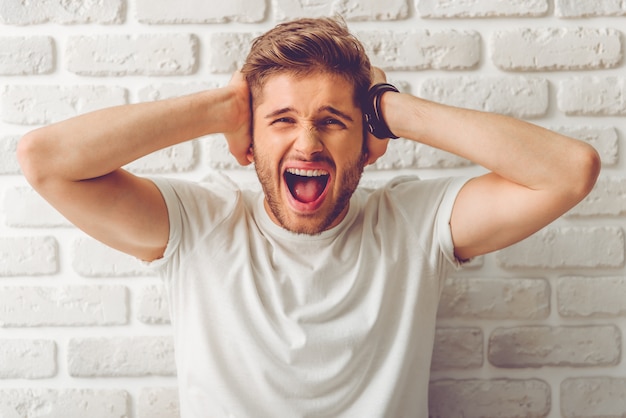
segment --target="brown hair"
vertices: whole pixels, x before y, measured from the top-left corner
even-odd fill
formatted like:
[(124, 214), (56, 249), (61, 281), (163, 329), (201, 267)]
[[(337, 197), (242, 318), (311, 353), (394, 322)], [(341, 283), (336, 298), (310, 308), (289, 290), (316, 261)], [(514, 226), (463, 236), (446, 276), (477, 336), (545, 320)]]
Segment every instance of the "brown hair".
[(355, 100), (360, 108), (370, 84), (370, 62), (360, 41), (350, 33), (345, 23), (341, 20), (330, 18), (322, 18), (314, 19), (306, 18), (280, 24), (254, 40), (242, 71), (250, 87), (253, 99), (258, 98), (268, 77), (280, 73), (285, 72), (299, 76), (319, 72), (326, 72), (342, 76), (354, 86)]

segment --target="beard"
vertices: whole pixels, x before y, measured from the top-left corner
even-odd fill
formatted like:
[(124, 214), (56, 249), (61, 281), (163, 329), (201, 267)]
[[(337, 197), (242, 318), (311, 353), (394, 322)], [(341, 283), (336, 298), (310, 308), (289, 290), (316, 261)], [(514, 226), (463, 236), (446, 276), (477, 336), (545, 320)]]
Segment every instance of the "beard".
[[(282, 175), (271, 168), (268, 159), (264, 158), (262, 153), (253, 145), (253, 150), (255, 158), (255, 169), (264, 193), (267, 206), (281, 227), (293, 233), (312, 235), (317, 235), (330, 228), (347, 207), (351, 198), (359, 183), (363, 173), (367, 156), (365, 152), (361, 152), (353, 161), (348, 162), (340, 178), (335, 178), (334, 183), (339, 186), (339, 193), (333, 196), (334, 202), (325, 201), (322, 208), (310, 215), (299, 215), (299, 222), (293, 222), (288, 215), (290, 210), (287, 203), (283, 201), (280, 190), (280, 186), (285, 183)], [(320, 157), (318, 158), (326, 161), (334, 167), (334, 162), (328, 158)], [(328, 195), (326, 199), (332, 199)], [(282, 162), (278, 167), (282, 167)]]

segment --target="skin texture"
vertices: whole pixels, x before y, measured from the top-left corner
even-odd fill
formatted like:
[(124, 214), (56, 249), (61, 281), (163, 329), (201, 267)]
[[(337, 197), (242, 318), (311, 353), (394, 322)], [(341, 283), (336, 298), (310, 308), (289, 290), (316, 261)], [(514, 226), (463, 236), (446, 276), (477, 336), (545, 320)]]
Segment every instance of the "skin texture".
[[(273, 77), (265, 85), (258, 105), (255, 109), (253, 158), (256, 170), (265, 194), (265, 207), (273, 221), (284, 228), (296, 233), (317, 234), (338, 224), (344, 217), (347, 211), (350, 197), (358, 185), (367, 156), (363, 146), (363, 132), (362, 113), (353, 100), (353, 87), (340, 76), (319, 73), (297, 78), (287, 73)], [(306, 204), (294, 198), (285, 179), (286, 169), (316, 170), (327, 174), (328, 181), (322, 196), (314, 202)]]

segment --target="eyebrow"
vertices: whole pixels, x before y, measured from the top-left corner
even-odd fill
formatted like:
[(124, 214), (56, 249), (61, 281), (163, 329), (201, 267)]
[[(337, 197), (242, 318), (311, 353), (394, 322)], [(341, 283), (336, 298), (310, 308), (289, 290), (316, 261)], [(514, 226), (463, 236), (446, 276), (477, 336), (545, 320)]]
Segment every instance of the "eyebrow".
[(318, 109), (319, 112), (323, 111), (327, 111), (331, 113), (347, 120), (353, 123), (353, 119), (347, 114), (331, 106), (324, 106)]
[(278, 109), (270, 113), (265, 115), (265, 119), (268, 119), (273, 118), (282, 114), (292, 112), (290, 111), (295, 111), (295, 109), (291, 107), (286, 107), (284, 108)]
[[(318, 112), (328, 111), (328, 112), (345, 119), (353, 123), (353, 118), (347, 114), (331, 106), (323, 106), (318, 109)], [(299, 113), (292, 107), (284, 107), (271, 112), (265, 115), (265, 119), (270, 119), (286, 113), (293, 112)]]

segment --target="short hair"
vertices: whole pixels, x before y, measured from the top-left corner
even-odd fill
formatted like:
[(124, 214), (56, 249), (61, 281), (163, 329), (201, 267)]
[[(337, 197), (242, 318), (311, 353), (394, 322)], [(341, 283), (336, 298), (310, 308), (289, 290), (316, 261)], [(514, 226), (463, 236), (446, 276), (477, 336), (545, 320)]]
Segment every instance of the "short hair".
[(254, 40), (242, 70), (250, 88), (253, 100), (259, 97), (268, 77), (281, 73), (287, 73), (299, 76), (318, 72), (335, 74), (343, 77), (354, 86), (355, 102), (361, 108), (370, 84), (370, 62), (360, 41), (350, 33), (344, 21), (334, 18), (304, 18), (280, 24)]

